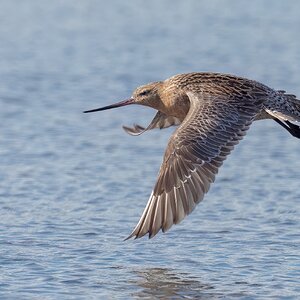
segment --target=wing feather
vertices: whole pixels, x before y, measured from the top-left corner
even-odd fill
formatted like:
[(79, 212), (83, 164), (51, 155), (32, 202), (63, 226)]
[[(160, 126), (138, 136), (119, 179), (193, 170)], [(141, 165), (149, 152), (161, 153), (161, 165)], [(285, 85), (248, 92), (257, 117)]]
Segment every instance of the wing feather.
[(133, 127), (123, 126), (123, 129), (129, 134), (135, 136), (139, 135), (147, 131), (152, 129), (157, 128), (161, 129), (170, 127), (171, 126), (176, 126), (182, 123), (181, 122), (178, 118), (172, 116), (168, 116), (162, 112), (158, 111), (151, 122), (146, 128), (137, 124), (134, 124)]
[(139, 238), (148, 233), (151, 238), (161, 229), (164, 233), (174, 224), (179, 223), (184, 217), (192, 212), (195, 207), (203, 198), (214, 181), (219, 168), (228, 155), (243, 137), (256, 116), (261, 110), (264, 99), (247, 97), (243, 98), (225, 95), (213, 96), (206, 94), (187, 92), (190, 102), (190, 110), (180, 126), (170, 138), (155, 186), (145, 209), (139, 222), (129, 237)]

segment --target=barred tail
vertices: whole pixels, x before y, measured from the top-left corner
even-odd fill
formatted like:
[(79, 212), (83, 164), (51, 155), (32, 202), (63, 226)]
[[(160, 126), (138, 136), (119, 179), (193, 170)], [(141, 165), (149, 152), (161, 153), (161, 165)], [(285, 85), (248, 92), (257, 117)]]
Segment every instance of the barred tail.
[(295, 121), (300, 122), (300, 100), (296, 99), (292, 99), (294, 100), (292, 101), (295, 111)]
[(283, 118), (280, 119), (291, 121), (289, 122), (300, 122), (300, 100), (297, 99), (295, 95), (289, 94), (281, 94), (282, 99), (284, 102), (281, 109), (279, 111)]
[(287, 94), (286, 95), (284, 91), (278, 91), (279, 94), (282, 101), (282, 105), (275, 110), (267, 110), (268, 113), (272, 116), (275, 121), (287, 130), (294, 136), (298, 138), (300, 138), (300, 127), (298, 124), (294, 124), (295, 121), (296, 123), (300, 122), (300, 100), (297, 99), (295, 95)]
[(275, 121), (283, 127), (290, 132), (290, 134), (294, 136), (295, 137), (300, 138), (300, 126), (294, 124), (288, 121), (283, 121), (279, 119), (275, 118), (274, 119)]

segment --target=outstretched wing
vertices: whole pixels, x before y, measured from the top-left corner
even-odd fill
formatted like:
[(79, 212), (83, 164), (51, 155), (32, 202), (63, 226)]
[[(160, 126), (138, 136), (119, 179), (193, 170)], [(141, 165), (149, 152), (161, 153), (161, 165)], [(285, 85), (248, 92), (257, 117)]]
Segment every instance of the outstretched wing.
[(146, 131), (156, 128), (161, 128), (159, 129), (167, 128), (174, 125), (175, 126), (180, 124), (182, 122), (177, 118), (172, 116), (168, 116), (161, 112), (159, 110), (149, 125), (145, 128), (137, 124), (135, 124), (131, 127), (123, 126), (123, 128), (128, 134), (136, 136), (136, 135), (140, 135)]
[(179, 223), (184, 217), (192, 212), (195, 207), (203, 198), (204, 194), (208, 192), (210, 185), (214, 180), (220, 166), (234, 147), (243, 137), (257, 114), (261, 109), (263, 100), (258, 97), (253, 98), (249, 96), (238, 97), (232, 96), (213, 96), (202, 93), (198, 94), (187, 92), (190, 102), (190, 110), (181, 125), (170, 138), (159, 173), (157, 181), (144, 211), (136, 227), (127, 239), (132, 237), (139, 238), (148, 233), (150, 238), (157, 234), (160, 229), (164, 232), (174, 224)]

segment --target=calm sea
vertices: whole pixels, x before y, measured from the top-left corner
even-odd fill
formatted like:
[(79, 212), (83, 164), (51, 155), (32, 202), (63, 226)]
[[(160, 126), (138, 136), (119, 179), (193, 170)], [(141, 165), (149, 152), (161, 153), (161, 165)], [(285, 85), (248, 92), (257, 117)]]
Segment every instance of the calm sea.
[(231, 73), (255, 79), (277, 89), (285, 89), (300, 96), (300, 1), (241, 0), (225, 1), (179, 1), (171, 0), (157, 1), (81, 1), (77, 0), (25, 1), (1, 1), (0, 18), (0, 292), (0, 299), (300, 299), (300, 142), (273, 121), (258, 122), (252, 126), (248, 134), (222, 167), (215, 183), (205, 199), (189, 217), (165, 234), (160, 233), (153, 239), (123, 241), (136, 224), (154, 185), (167, 141), (173, 129), (155, 130), (138, 137), (132, 137), (124, 133), (121, 126), (135, 123), (146, 125), (155, 113), (152, 109), (135, 106), (87, 115), (81, 111), (116, 102), (129, 97), (136, 86), (152, 81), (161, 80), (178, 73), (197, 71), (213, 71)]

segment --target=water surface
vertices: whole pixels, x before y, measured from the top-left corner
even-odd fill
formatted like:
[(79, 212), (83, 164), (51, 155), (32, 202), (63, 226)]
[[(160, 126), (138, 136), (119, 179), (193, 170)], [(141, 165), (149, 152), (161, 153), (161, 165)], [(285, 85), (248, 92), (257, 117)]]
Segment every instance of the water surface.
[(165, 147), (172, 129), (152, 131), (138, 137), (127, 136), (121, 129), (122, 124), (147, 124), (155, 112), (150, 108), (132, 107), (86, 115), (82, 111), (127, 98), (135, 87), (150, 81), (161, 80), (177, 73), (196, 71), (214, 71), (232, 73), (262, 81), (272, 87), (300, 95), (300, 60), (299, 17), (300, 5), (298, 1), (197, 1), (113, 1), (12, 1), (2, 2), (0, 13), (0, 116), (1, 122), (0, 145), (0, 295), (1, 299), (263, 299), (271, 298), (296, 299), (300, 297), (300, 212), (299, 197), (300, 143), (274, 122), (258, 122), (252, 126), (247, 136), (225, 163), (209, 193), (191, 216), (165, 234), (159, 234), (155, 238), (123, 242), (138, 220), (153, 187)]

